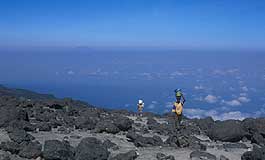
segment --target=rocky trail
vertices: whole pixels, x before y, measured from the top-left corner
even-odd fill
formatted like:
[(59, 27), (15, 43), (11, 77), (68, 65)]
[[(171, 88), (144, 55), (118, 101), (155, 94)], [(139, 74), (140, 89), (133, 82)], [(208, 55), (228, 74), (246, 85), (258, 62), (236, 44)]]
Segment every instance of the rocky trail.
[(199, 119), (184, 119), (180, 129), (178, 130), (174, 128), (174, 121), (170, 115), (158, 115), (151, 113), (146, 113), (141, 117), (136, 116), (135, 113), (122, 110), (110, 110), (98, 108), (79, 101), (75, 101), (71, 99), (30, 99), (20, 98), (8, 95), (9, 96), (0, 96), (0, 160), (26, 160), (30, 159), (45, 160), (154, 160), (195, 160), (199, 159), (210, 160), (252, 160), (265, 159), (265, 118), (251, 119), (246, 119), (242, 121), (233, 120), (221, 121), (215, 121), (211, 118)]

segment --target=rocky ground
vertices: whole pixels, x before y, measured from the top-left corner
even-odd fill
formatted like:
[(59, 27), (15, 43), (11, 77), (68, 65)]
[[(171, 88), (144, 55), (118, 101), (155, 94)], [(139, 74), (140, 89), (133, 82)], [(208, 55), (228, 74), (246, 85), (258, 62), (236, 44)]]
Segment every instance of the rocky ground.
[(47, 160), (152, 160), (186, 160), (190, 159), (194, 160), (198, 159), (211, 160), (252, 160), (265, 159), (265, 118), (253, 119), (246, 119), (242, 121), (231, 120), (225, 121), (215, 121), (211, 118), (199, 119), (184, 119), (180, 129), (178, 130), (174, 128), (174, 121), (170, 115), (157, 115), (150, 113), (146, 113), (141, 117), (136, 116), (134, 113), (123, 110), (109, 110), (96, 108), (80, 101), (75, 101), (71, 99), (31, 99), (9, 96), (0, 96), (0, 160), (26, 160), (30, 159)]

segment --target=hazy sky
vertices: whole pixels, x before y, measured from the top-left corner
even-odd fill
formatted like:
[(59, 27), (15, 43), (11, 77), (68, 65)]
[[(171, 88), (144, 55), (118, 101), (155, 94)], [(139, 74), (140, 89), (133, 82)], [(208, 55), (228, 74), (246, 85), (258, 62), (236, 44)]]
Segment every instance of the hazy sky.
[(173, 0), (23, 0), (1, 0), (0, 5), (0, 46), (96, 46), (149, 46), (187, 48), (195, 47), (202, 48), (238, 48), (265, 49), (265, 2), (261, 0), (187, 0), (183, 1)]

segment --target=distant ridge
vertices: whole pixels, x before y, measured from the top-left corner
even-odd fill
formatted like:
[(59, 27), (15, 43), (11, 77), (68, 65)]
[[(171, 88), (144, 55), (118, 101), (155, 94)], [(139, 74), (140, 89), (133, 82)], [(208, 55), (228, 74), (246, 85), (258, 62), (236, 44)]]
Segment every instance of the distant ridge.
[(42, 94), (27, 90), (23, 89), (18, 89), (8, 88), (2, 85), (0, 85), (0, 96), (11, 96), (19, 98), (21, 97), (31, 99), (42, 100), (51, 99), (55, 99), (56, 97), (50, 94)]

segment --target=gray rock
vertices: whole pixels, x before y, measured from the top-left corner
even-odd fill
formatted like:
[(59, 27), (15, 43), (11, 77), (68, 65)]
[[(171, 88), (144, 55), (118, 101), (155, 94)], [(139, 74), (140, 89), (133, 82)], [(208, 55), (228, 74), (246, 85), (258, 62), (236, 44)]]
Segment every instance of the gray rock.
[(24, 142), (28, 142), (33, 140), (35, 139), (32, 135), (28, 134), (25, 130), (15, 129), (13, 130), (9, 133), (8, 133), (11, 140), (15, 142), (20, 144), (20, 143)]
[(39, 127), (39, 131), (44, 131), (48, 132), (52, 130), (52, 125), (51, 124), (47, 122), (48, 123), (43, 122), (45, 123), (39, 123), (37, 126), (38, 129)]
[(232, 120), (226, 120), (228, 121), (224, 121), (216, 122), (212, 128), (211, 130), (210, 128), (208, 135), (212, 140), (216, 140), (228, 142), (237, 142), (239, 141), (247, 134), (241, 124), (240, 121)]
[(11, 160), (10, 156), (8, 155), (10, 154), (4, 153), (0, 153), (0, 160)]
[(4, 151), (8, 151), (13, 154), (18, 154), (21, 148), (19, 144), (15, 142), (11, 142), (10, 141), (6, 142), (2, 142), (0, 145), (0, 149)]
[(158, 160), (175, 160), (174, 156), (171, 155), (167, 156), (165, 154), (161, 153), (157, 153), (156, 157), (157, 159)]
[(21, 150), (20, 150), (18, 155), (21, 157), (31, 159), (33, 159), (31, 158), (35, 159), (41, 155), (41, 151), (42, 147), (40, 143), (36, 142), (30, 142), (26, 144), (22, 144), (21, 146)]
[(119, 128), (109, 121), (102, 121), (98, 122), (95, 128), (95, 131), (98, 133), (103, 133), (103, 132), (115, 134), (119, 132), (120, 131)]
[(227, 151), (229, 151), (235, 149), (248, 149), (247, 145), (243, 143), (225, 143), (227, 144), (223, 144), (223, 148)]
[(132, 128), (133, 121), (126, 117), (122, 116), (117, 116), (114, 120), (114, 125), (115, 125), (122, 131), (127, 131)]
[(47, 140), (49, 141), (45, 141), (44, 146), (43, 156), (45, 160), (74, 160), (74, 154), (73, 149), (70, 145), (70, 144), (63, 141), (63, 142), (56, 140)]
[(79, 116), (75, 121), (75, 128), (78, 129), (86, 129), (91, 130), (95, 128), (97, 121), (97, 120), (92, 117), (84, 116)]
[(256, 132), (257, 133), (254, 133), (251, 139), (251, 142), (254, 143), (255, 143), (261, 146), (265, 146), (265, 140), (262, 135)]
[(30, 131), (31, 132), (36, 130), (36, 126), (32, 125), (30, 122), (22, 120), (13, 120), (13, 122), (12, 120), (6, 128), (6, 131), (11, 132), (13, 131), (11, 130), (18, 129), (28, 131)]
[(200, 159), (207, 160), (216, 160), (217, 159), (216, 156), (206, 152), (198, 151), (194, 151), (190, 154), (190, 158), (193, 160), (202, 160)]
[(133, 142), (136, 147), (143, 147), (158, 146), (162, 146), (163, 144), (163, 143), (162, 139), (158, 136), (154, 135), (156, 136), (150, 137), (144, 137), (135, 133), (136, 132), (130, 131), (129, 131), (126, 136), (131, 142)]
[(103, 144), (105, 146), (109, 149), (114, 147), (117, 146), (116, 144), (112, 142), (108, 139), (104, 141)]
[(241, 157), (241, 160), (264, 160), (265, 158), (265, 147), (261, 148), (260, 148), (255, 145), (253, 147), (253, 151), (248, 151), (244, 153)]
[(133, 150), (125, 153), (121, 153), (117, 155), (114, 157), (110, 158), (110, 160), (135, 160), (138, 156), (136, 152), (136, 151)]
[(107, 147), (102, 144), (101, 141), (100, 141), (95, 138), (89, 137), (81, 140), (81, 141), (78, 145), (75, 150), (75, 159), (78, 160), (107, 160), (109, 156), (110, 153), (108, 152)]
[(220, 160), (230, 160), (228, 158), (223, 155), (221, 155), (220, 158)]

